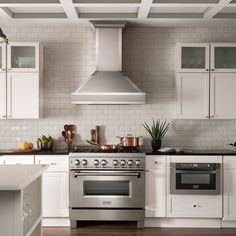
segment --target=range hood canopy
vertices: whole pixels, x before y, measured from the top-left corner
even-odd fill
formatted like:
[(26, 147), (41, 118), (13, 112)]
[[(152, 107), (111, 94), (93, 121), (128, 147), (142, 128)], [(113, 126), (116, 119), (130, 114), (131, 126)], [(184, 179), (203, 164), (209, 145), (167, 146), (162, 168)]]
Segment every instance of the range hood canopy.
[(145, 104), (145, 95), (122, 71), (122, 30), (127, 22), (115, 21), (91, 21), (96, 33), (96, 70), (72, 95), (72, 104)]

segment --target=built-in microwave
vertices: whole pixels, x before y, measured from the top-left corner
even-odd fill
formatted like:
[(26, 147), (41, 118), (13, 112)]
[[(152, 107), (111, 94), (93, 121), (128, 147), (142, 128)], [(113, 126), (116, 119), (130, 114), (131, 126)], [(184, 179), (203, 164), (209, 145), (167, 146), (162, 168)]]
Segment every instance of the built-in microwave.
[(217, 195), (221, 194), (221, 163), (170, 163), (170, 194), (183, 194), (196, 195), (194, 194), (203, 195)]

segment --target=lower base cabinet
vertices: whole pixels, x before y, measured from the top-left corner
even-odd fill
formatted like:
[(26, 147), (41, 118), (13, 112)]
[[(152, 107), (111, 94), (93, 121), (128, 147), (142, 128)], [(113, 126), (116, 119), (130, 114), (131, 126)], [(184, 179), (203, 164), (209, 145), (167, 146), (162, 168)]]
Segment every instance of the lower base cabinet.
[(43, 217), (69, 217), (69, 211), (68, 206), (69, 208), (68, 191), (69, 187), (68, 172), (47, 172), (43, 174)]
[(235, 221), (236, 223), (236, 156), (225, 156), (223, 160), (224, 166), (223, 172), (224, 180), (224, 186), (223, 193), (224, 191), (223, 200), (224, 208), (223, 216), (223, 220), (230, 221)]
[(166, 217), (166, 157), (164, 156), (147, 156), (146, 161), (146, 189), (145, 194), (146, 192), (146, 197), (145, 216), (148, 217)]

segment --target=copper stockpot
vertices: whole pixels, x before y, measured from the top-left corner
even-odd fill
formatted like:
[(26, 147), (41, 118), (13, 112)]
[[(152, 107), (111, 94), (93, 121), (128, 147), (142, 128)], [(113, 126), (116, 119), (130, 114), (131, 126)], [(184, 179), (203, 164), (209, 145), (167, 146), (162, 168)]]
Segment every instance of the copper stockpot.
[(135, 137), (129, 134), (125, 137), (122, 137), (118, 136), (116, 137), (120, 139), (120, 146), (123, 147), (132, 147), (134, 148), (139, 147), (140, 142), (139, 141), (140, 137)]

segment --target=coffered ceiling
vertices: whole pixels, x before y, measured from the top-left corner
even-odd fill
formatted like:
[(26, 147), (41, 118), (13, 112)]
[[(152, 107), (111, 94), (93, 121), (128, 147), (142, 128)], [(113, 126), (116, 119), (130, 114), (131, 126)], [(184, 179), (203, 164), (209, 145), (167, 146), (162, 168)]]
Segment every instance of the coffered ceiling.
[(81, 22), (87, 22), (91, 19), (127, 20), (130, 22), (150, 24), (154, 24), (160, 22), (214, 22), (216, 23), (222, 21), (232, 24), (236, 24), (236, 0), (0, 0), (0, 20), (4, 23), (13, 23), (23, 22), (26, 24), (32, 22), (47, 22), (48, 24), (57, 22), (64, 23), (78, 24)]

